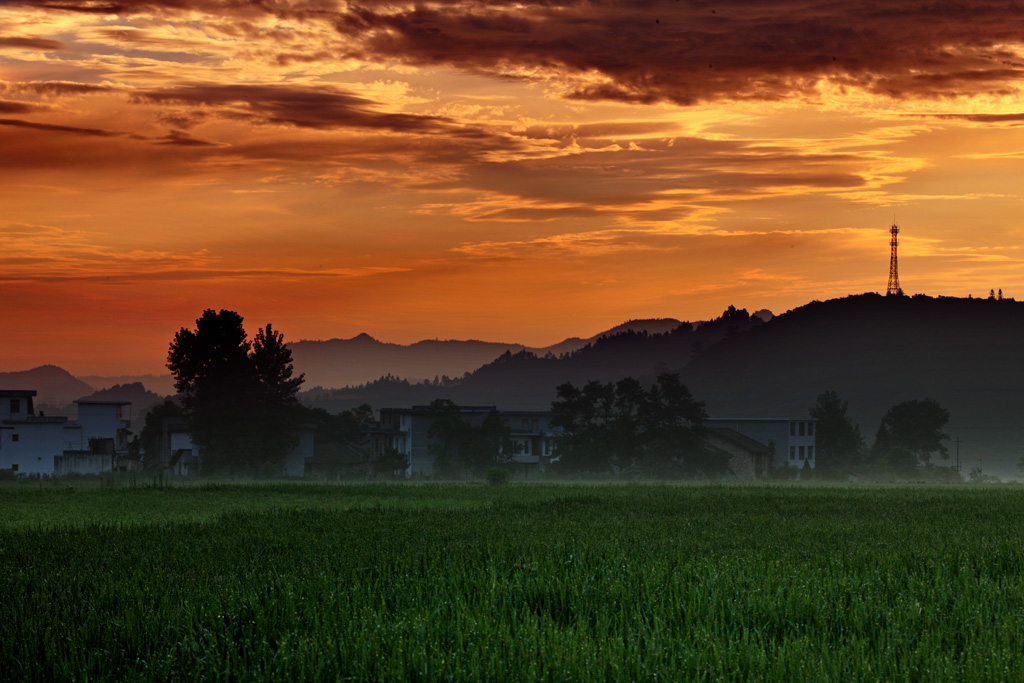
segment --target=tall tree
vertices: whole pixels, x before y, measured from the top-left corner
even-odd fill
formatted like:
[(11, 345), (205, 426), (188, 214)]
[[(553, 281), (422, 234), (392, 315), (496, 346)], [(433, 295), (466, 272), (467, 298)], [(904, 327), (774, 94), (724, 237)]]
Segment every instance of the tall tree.
[(926, 465), (930, 463), (932, 454), (936, 453), (943, 458), (948, 458), (948, 450), (942, 442), (949, 437), (942, 431), (950, 417), (949, 412), (933, 399), (925, 399), (905, 401), (890, 408), (882, 418), (872, 450), (876, 458), (898, 473), (905, 474), (912, 472), (919, 464)]
[(202, 471), (206, 473), (248, 474), (273, 471), (280, 466), (294, 440), (292, 430), (295, 420), (296, 395), (304, 377), (294, 378), (290, 351), (284, 346), (282, 336), (269, 325), (258, 333), (255, 346), (247, 339), (242, 316), (233, 311), (207, 309), (196, 321), (196, 329), (181, 328), (170, 344), (167, 365), (172, 374), (190, 425), (193, 441), (199, 445)]
[(816, 468), (821, 476), (837, 476), (842, 475), (863, 464), (865, 455), (865, 444), (859, 425), (855, 425), (847, 414), (848, 402), (842, 400), (835, 391), (829, 390), (818, 395), (816, 402), (809, 410), (810, 417), (817, 419), (816, 440)]

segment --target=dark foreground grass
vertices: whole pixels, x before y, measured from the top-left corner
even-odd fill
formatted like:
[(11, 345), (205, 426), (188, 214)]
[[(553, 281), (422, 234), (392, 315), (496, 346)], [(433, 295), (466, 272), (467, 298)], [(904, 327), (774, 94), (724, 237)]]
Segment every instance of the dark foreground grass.
[[(224, 487), (192, 489), (55, 492), (0, 490), (0, 510), (21, 510), (17, 523), (0, 523), (0, 676), (5, 680), (465, 680), (576, 681), (1020, 681), (1024, 667), (1024, 492), (1016, 488), (864, 488), (777, 486), (550, 486), (491, 489), (482, 486)], [(125, 500), (147, 509), (128, 522), (115, 518), (96, 524), (97, 509), (118, 510)], [(25, 502), (30, 494), (70, 512), (66, 519)], [(190, 504), (217, 508), (217, 499), (230, 511), (189, 516)]]

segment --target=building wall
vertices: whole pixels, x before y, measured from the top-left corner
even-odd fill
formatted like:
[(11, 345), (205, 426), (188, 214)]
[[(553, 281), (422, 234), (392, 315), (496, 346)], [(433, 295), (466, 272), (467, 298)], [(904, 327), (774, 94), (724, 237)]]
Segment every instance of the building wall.
[(310, 428), (300, 428), (295, 431), (298, 438), (298, 442), (292, 450), (286, 456), (283, 475), (291, 477), (303, 477), (306, 473), (306, 459), (314, 457), (314, 430)]
[(65, 451), (62, 455), (55, 457), (54, 472), (55, 476), (61, 476), (69, 474), (99, 474), (112, 471), (113, 456), (106, 454), (98, 454), (80, 451)]
[(115, 438), (115, 448), (119, 451), (127, 450), (126, 430), (130, 428), (130, 404), (78, 402), (78, 422), (82, 425), (83, 449), (87, 446), (89, 438)]
[(816, 421), (809, 419), (745, 418), (709, 418), (704, 423), (710, 427), (722, 427), (732, 429), (768, 446), (774, 443), (775, 447), (774, 468), (790, 467), (800, 469), (807, 463), (811, 468), (815, 467), (816, 455)]
[[(59, 417), (47, 418), (27, 418), (25, 421), (7, 420), (0, 432), (0, 469), (12, 469), (19, 475), (33, 474), (44, 475), (53, 475), (55, 464), (54, 458), (65, 450), (66, 427), (67, 423), (66, 418)], [(77, 433), (72, 426), (71, 434), (73, 438)]]

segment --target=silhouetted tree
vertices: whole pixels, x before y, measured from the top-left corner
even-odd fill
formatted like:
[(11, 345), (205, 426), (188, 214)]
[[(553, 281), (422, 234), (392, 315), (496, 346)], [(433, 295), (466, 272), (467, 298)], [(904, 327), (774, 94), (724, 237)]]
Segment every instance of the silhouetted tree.
[(166, 399), (161, 403), (155, 406), (146, 414), (143, 427), (139, 435), (138, 440), (141, 451), (143, 466), (147, 469), (154, 469), (160, 465), (159, 461), (164, 420), (169, 417), (185, 417), (185, 413), (180, 405), (172, 399)]
[(196, 321), (196, 330), (181, 328), (170, 344), (167, 365), (174, 377), (190, 427), (193, 440), (199, 445), (203, 473), (231, 473), (235, 474), (270, 473), (279, 468), (295, 439), (292, 429), (297, 417), (297, 391), (304, 377), (292, 378), (291, 351), (284, 345), (282, 337), (269, 326), (259, 331), (255, 344), (248, 342), (241, 315), (232, 311), (207, 309)]
[(859, 426), (854, 424), (847, 414), (848, 403), (840, 399), (836, 392), (830, 390), (819, 395), (814, 406), (809, 409), (810, 416), (817, 420), (816, 441), (816, 468), (821, 476), (835, 476), (844, 474), (863, 464), (865, 455), (865, 444)]
[(949, 411), (932, 399), (925, 399), (905, 401), (890, 408), (882, 418), (872, 450), (877, 460), (888, 465), (895, 473), (904, 474), (912, 472), (919, 464), (926, 465), (930, 463), (932, 454), (937, 452), (941, 458), (948, 458), (948, 451), (942, 441), (949, 438), (942, 430), (950, 418)]

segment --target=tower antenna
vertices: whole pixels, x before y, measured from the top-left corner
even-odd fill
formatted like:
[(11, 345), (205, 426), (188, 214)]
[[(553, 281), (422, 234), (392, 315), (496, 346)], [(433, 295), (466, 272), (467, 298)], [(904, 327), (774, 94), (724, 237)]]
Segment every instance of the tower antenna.
[(897, 254), (899, 228), (895, 221), (894, 215), (894, 221), (890, 229), (891, 238), (890, 243), (891, 249), (890, 268), (887, 292), (887, 296), (899, 296), (903, 294), (902, 290), (899, 283)]

